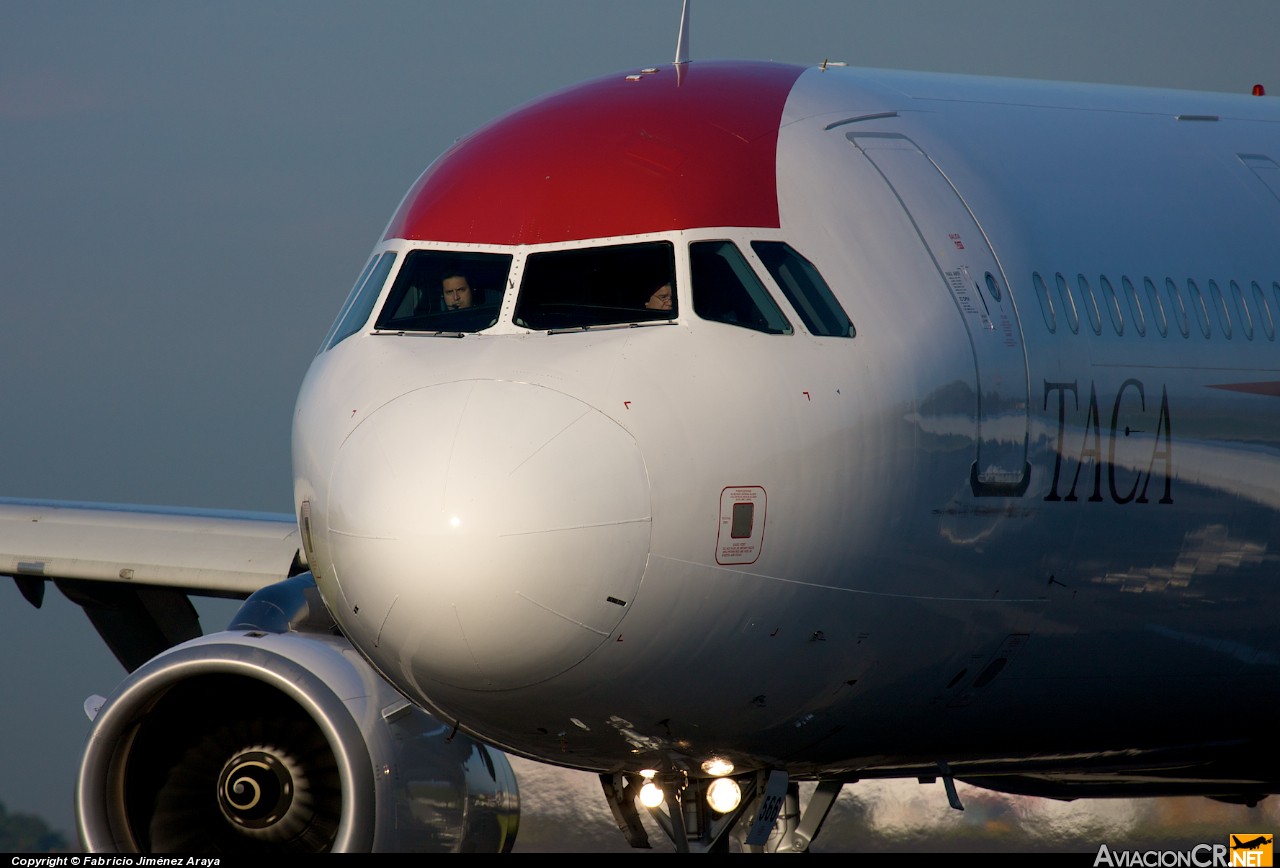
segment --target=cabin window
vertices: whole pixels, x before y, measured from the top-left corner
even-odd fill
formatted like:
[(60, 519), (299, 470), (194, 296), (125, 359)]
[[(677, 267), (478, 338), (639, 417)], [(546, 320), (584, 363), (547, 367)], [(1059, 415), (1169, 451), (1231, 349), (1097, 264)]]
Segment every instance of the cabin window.
[(694, 312), (703, 319), (723, 323), (772, 334), (791, 334), (794, 330), (737, 247), (728, 240), (690, 243), (690, 262)]
[(550, 331), (575, 330), (600, 326), (672, 321), (678, 314), (678, 300), (674, 275), (674, 246), (669, 242), (647, 243), (563, 250), (532, 254), (526, 259), (520, 293), (515, 312), (515, 324), (525, 328)]
[(1100, 315), (1095, 297), (1087, 279), (1083, 274), (1078, 274), (1077, 281), (1082, 301), (1092, 329), (1096, 335), (1101, 335), (1101, 324)]
[(1245, 335), (1248, 340), (1253, 340), (1255, 332), (1252, 315), (1246, 298), (1238, 282), (1232, 279), (1229, 284), (1231, 293), (1237, 312), (1238, 320)]
[(824, 336), (855, 337), (855, 327), (814, 265), (784, 242), (757, 241), (751, 243), (753, 248), (811, 334)]
[(1174, 319), (1180, 331), (1184, 338), (1189, 337), (1189, 321), (1187, 311), (1179, 287), (1172, 278), (1166, 278), (1165, 286)]
[(1103, 304), (1107, 311), (1112, 325), (1117, 335), (1123, 335), (1124, 327), (1124, 322), (1117, 298), (1112, 285), (1106, 276), (1102, 274), (1099, 278), (1099, 283), (1103, 296)]
[(1069, 285), (1062, 273), (1058, 271), (1055, 275), (1055, 281), (1063, 308), (1063, 313), (1069, 327), (1073, 334), (1079, 333), (1079, 317)]
[(1126, 276), (1122, 276), (1122, 286), (1128, 302), (1131, 314), (1131, 320), (1139, 336), (1146, 336), (1146, 326), (1145, 317), (1138, 294), (1132, 281)]
[(1187, 284), (1191, 301), (1191, 306), (1202, 334), (1206, 338), (1211, 337), (1211, 329), (1208, 312), (1201, 290), (1193, 279), (1188, 279)]
[(990, 272), (986, 272), (984, 276), (984, 280), (989, 297), (994, 301), (998, 303), (1002, 300), (1002, 292), (999, 284), (994, 275)]
[(513, 257), (503, 254), (471, 253), (419, 249), (408, 253), (375, 324), (378, 331), (454, 334), (477, 332), (496, 324)]
[[(1273, 282), (1272, 287), (1272, 294), (1277, 306), (1277, 310), (1280, 310), (1280, 282)], [(1269, 316), (1271, 316), (1269, 305), (1268, 308)], [(1265, 305), (1265, 298), (1264, 300), (1264, 307)]]
[(1166, 337), (1168, 332), (1168, 323), (1163, 304), (1154, 281), (1149, 277), (1144, 277), (1144, 286), (1152, 314), (1152, 318), (1161, 337)]
[(1275, 339), (1275, 327), (1270, 308), (1264, 293), (1258, 282), (1254, 281), (1251, 285), (1255, 306), (1258, 311), (1258, 319), (1269, 341)]
[(391, 250), (371, 259), (352, 289), (341, 311), (323, 345), (324, 350), (331, 348), (360, 329), (368, 319), (395, 260), (397, 254)]
[(1036, 295), (1039, 300), (1044, 321), (1050, 333), (1056, 333), (1056, 318), (1052, 298), (1045, 282), (1039, 272), (1034, 272), (1032, 277)]
[(1233, 336), (1232, 322), (1225, 298), (1215, 280), (1209, 279), (1208, 285), (1212, 302), (1219, 318), (1220, 329), (1225, 337), (1229, 339)]

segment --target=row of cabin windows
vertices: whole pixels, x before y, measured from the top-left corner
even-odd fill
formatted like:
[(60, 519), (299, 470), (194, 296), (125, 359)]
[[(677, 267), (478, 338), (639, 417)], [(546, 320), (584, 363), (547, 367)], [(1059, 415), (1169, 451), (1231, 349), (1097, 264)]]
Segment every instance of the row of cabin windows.
[[(662, 241), (535, 253), (528, 255), (512, 315), (516, 326), (555, 333), (609, 325), (654, 323), (675, 320), (684, 301), (702, 319), (772, 334), (792, 334), (793, 326), (744, 254), (732, 241), (691, 242), (689, 250), (691, 288), (687, 294), (676, 282), (673, 243)], [(497, 324), (506, 296), (513, 257), (509, 254), (414, 249), (406, 255), (375, 323), (376, 331), (463, 334), (481, 331)], [(783, 241), (753, 241), (751, 247), (808, 331), (817, 336), (854, 337), (855, 327), (814, 265)], [(396, 253), (388, 251), (370, 261), (325, 341), (326, 349), (359, 330), (367, 320), (395, 262)], [(465, 304), (455, 295), (447, 299), (443, 287), (465, 285)]]
[(1130, 329), (1141, 337), (1150, 330), (1165, 338), (1172, 329), (1186, 338), (1197, 332), (1205, 338), (1211, 338), (1215, 329), (1225, 338), (1231, 339), (1238, 333), (1251, 340), (1260, 335), (1269, 340), (1276, 339), (1276, 318), (1272, 308), (1280, 312), (1280, 282), (1271, 283), (1271, 299), (1257, 281), (1251, 282), (1247, 291), (1235, 280), (1230, 280), (1225, 291), (1214, 279), (1207, 280), (1204, 291), (1197, 280), (1189, 279), (1182, 283), (1166, 277), (1161, 288), (1151, 277), (1143, 277), (1141, 291), (1128, 276), (1121, 276), (1119, 289), (1103, 274), (1094, 285), (1083, 273), (1076, 276), (1074, 289), (1063, 273), (1055, 273), (1053, 291), (1039, 272), (1033, 272), (1032, 280), (1046, 326), (1055, 334), (1062, 325), (1073, 334), (1079, 333), (1082, 319), (1095, 334), (1102, 335), (1105, 320), (1118, 336)]

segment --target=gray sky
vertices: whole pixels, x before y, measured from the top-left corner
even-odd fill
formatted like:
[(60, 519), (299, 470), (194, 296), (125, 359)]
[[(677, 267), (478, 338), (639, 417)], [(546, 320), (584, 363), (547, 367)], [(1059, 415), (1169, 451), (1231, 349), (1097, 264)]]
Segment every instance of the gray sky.
[[(5, 4), (0, 41), (0, 399), (5, 410), (0, 495), (292, 512), (289, 428), (296, 391), (315, 348), (400, 198), (427, 164), (458, 136), (539, 94), (608, 72), (671, 61), (681, 0), (636, 3), (571, 0), (434, 2), (102, 3), (12, 0)], [(1280, 4), (1273, 0), (1075, 0), (1069, 3), (1040, 0), (696, 0), (692, 13), (691, 57), (820, 62), (1241, 92), (1260, 81), (1280, 95)], [(73, 839), (73, 787), (88, 723), (80, 707), (90, 693), (108, 693), (124, 675), (78, 610), (53, 592), (40, 612), (29, 608), (8, 580), (0, 582), (0, 799), (11, 812), (38, 813)], [(562, 839), (597, 849), (619, 840), (592, 778), (530, 776), (523, 789), (531, 840), (554, 834), (571, 791), (601, 810), (604, 839)], [(939, 788), (921, 812), (952, 823)], [(213, 609), (205, 629), (217, 629), (230, 613)]]

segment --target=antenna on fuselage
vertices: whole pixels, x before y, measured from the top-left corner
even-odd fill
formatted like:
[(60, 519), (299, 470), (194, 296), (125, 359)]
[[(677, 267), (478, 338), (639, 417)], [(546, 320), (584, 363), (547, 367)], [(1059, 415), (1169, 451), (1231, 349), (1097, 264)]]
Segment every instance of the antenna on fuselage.
[(681, 17), (675, 58), (674, 64), (684, 64), (689, 62), (689, 0), (683, 0)]

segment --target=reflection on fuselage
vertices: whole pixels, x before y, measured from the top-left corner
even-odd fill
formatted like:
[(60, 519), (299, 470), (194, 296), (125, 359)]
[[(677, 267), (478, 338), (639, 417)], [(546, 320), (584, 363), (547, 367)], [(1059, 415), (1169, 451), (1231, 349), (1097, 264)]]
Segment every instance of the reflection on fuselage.
[[(1036, 763), (1088, 774), (1125, 755), (1138, 775), (1161, 763), (1270, 788), (1272, 769), (1250, 770), (1237, 758), (1204, 772), (1207, 740), (1247, 746), (1263, 737), (1260, 719), (1216, 713), (1251, 678), (1271, 685), (1273, 554), (1280, 504), (1268, 299), (1227, 274), (1274, 274), (1271, 201), (1238, 155), (1264, 151), (1275, 136), (1269, 108), (1237, 103), (1192, 130), (1149, 94), (745, 64), (593, 83), (488, 127), (426, 172), (390, 225), (342, 321), (365, 309), (373, 327), (327, 342), (299, 399), (298, 493), (320, 524), (311, 561), (321, 588), (351, 640), (412, 698), (503, 748), (585, 769), (690, 768), (725, 753), (744, 770), (783, 766), (813, 776), (933, 775), (939, 762), (983, 775)], [(1186, 271), (1190, 237), (1200, 273), (1155, 296), (1120, 275), (1131, 261)], [(1231, 238), (1208, 233), (1191, 200), (1240, 218)], [(464, 211), (495, 183), (516, 192), (499, 213)], [(466, 275), (472, 307), (448, 310), (443, 281)], [(565, 154), (570, 141), (620, 141), (619, 154)], [(1256, 328), (1226, 325), (1243, 298)], [(514, 140), (520, 153), (495, 164), (488, 149)], [(1067, 183), (1093, 196), (1087, 205), (1058, 195)], [(1208, 139), (1226, 158), (1204, 161)]]

